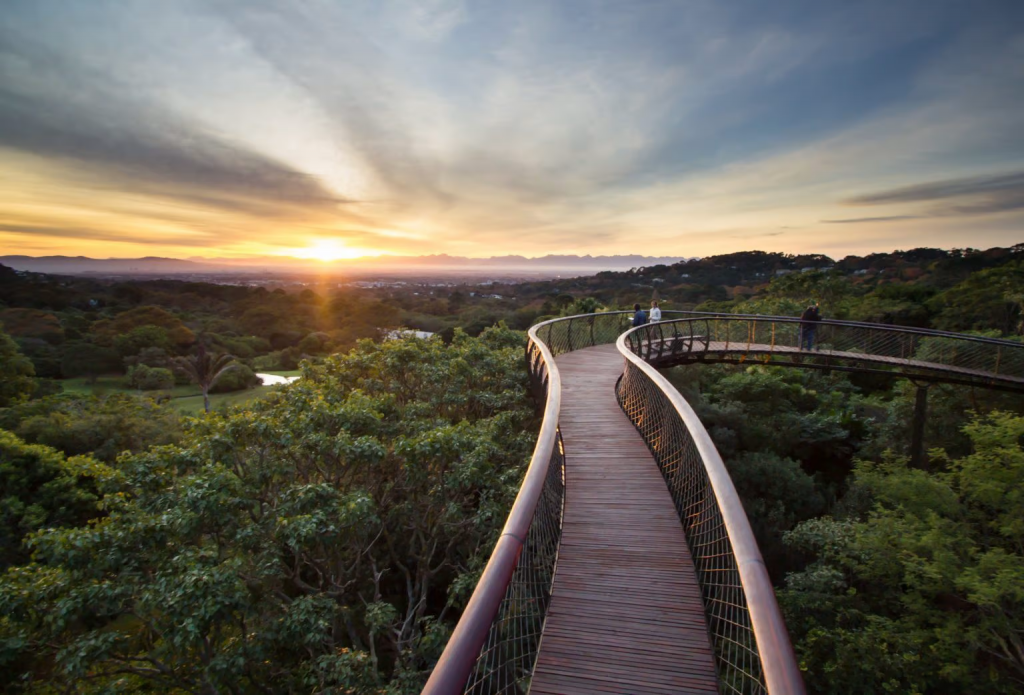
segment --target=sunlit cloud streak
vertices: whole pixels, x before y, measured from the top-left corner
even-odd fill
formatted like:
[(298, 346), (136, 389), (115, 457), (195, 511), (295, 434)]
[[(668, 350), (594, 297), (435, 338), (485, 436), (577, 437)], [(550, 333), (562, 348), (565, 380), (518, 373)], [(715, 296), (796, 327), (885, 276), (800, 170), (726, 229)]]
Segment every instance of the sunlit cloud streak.
[(840, 219), (822, 220), (823, 223), (832, 224), (853, 224), (877, 222), (889, 222), (894, 221), (920, 219), (920, 216), (906, 215), (894, 215), (896, 216), (867, 217), (844, 219)]

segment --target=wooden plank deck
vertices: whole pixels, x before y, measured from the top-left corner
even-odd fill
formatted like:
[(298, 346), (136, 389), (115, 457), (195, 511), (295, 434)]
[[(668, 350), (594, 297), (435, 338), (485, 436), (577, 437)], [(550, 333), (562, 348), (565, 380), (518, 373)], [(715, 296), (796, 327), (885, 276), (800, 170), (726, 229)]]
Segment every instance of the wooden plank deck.
[(684, 693), (717, 693), (717, 678), (699, 587), (681, 524), (661, 473), (636, 429), (618, 407), (614, 387), (624, 362), (613, 344), (573, 352), (557, 357), (563, 391), (560, 424), (566, 455), (566, 490), (564, 522), (551, 599), (530, 691), (537, 694)]

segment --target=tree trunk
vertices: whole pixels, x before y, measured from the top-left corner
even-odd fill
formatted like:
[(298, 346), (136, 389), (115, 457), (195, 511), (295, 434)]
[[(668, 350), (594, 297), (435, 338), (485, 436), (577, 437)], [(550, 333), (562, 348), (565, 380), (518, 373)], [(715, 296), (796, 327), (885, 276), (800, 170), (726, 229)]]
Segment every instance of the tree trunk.
[(911, 466), (919, 469), (928, 470), (928, 460), (925, 453), (924, 433), (927, 415), (927, 401), (928, 385), (917, 385), (911, 432)]
[(208, 413), (210, 412), (210, 402), (208, 392), (208, 388), (203, 388), (202, 392), (203, 396), (205, 412)]

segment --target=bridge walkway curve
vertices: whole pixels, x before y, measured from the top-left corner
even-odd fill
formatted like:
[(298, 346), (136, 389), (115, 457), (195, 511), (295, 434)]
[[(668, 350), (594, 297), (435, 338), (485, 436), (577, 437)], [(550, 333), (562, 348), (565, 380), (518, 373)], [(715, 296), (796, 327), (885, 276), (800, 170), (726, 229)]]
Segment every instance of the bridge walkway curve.
[(563, 389), (560, 424), (565, 450), (566, 491), (562, 535), (551, 592), (551, 598), (530, 688), (530, 693), (718, 693), (718, 682), (699, 584), (680, 520), (661, 472), (633, 424), (622, 411), (616, 399), (615, 384), (623, 369), (623, 357), (612, 344), (565, 353), (557, 358)]

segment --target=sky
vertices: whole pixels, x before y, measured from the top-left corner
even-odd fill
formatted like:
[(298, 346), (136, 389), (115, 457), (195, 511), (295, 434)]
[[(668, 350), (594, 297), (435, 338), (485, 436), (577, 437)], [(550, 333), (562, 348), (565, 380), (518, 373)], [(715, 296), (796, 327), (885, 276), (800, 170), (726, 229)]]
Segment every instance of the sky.
[(324, 260), (379, 254), (542, 255), (551, 253), (703, 256), (751, 249), (840, 256), (923, 246), (988, 248), (1024, 242), (1024, 3), (1019, 0), (772, 0), (495, 1), (445, 0), (4, 0), (0, 20), (0, 253), (35, 255), (230, 257), (287, 255)]

